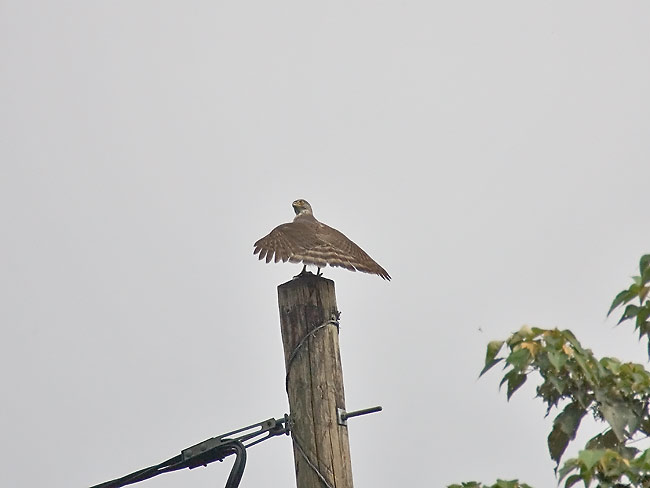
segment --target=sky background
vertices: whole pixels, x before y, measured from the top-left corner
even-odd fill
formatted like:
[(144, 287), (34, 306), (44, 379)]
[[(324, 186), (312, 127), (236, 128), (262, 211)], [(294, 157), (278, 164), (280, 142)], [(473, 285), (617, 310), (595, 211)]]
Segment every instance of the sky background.
[[(293, 217), (291, 201), (305, 197), (320, 220), (344, 232), (392, 274), (393, 281), (340, 269), (324, 270), (335, 282), (341, 318), (340, 340), (348, 411), (381, 404), (385, 411), (348, 422), (355, 486), (439, 486), (472, 479), (518, 478), (540, 488), (556, 484), (545, 442), (551, 425), (530, 381), (508, 404), (496, 371), (477, 380), (488, 341), (505, 338), (523, 325), (570, 328), (594, 353), (645, 362), (645, 344), (604, 316), (615, 294), (628, 285), (641, 255), (650, 251), (650, 6), (649, 2), (391, 1), (274, 2), (152, 1), (0, 1), (0, 289), (1, 487), (87, 487), (162, 461), (207, 438), (287, 412), (276, 287), (300, 271), (298, 264), (262, 264), (252, 254), (252, 242)], [(250, 448), (242, 486), (295, 486), (290, 438), (280, 437)], [(232, 461), (160, 476), (140, 484), (152, 488), (224, 486)]]

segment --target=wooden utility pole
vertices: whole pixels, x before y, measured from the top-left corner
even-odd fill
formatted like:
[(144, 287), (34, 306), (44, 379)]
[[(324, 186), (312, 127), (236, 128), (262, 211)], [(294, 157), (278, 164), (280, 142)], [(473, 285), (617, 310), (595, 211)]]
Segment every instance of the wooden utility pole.
[(333, 280), (307, 274), (278, 286), (278, 298), (287, 377), (286, 385), (289, 402), (297, 484), (297, 488), (353, 488), (347, 426), (337, 422), (337, 409), (345, 409), (344, 393), (338, 334), (338, 313)]

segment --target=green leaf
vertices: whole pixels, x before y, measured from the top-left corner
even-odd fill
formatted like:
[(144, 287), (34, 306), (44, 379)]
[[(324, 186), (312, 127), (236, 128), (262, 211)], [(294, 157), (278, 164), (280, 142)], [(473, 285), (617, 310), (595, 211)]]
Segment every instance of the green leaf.
[(484, 366), (479, 375), (479, 377), (486, 373), (488, 371), (495, 365), (504, 360), (502, 359), (504, 358), (500, 358), (492, 361)]
[(574, 359), (584, 373), (585, 377), (592, 385), (595, 381), (593, 374), (594, 373), (592, 364), (587, 360), (584, 355), (584, 351), (582, 352), (577, 352), (574, 357)]
[(628, 460), (630, 460), (634, 459), (636, 455), (640, 452), (639, 449), (633, 447), (621, 446), (618, 450), (622, 457)]
[(494, 359), (499, 352), (505, 341), (492, 341), (488, 343), (486, 353), (485, 364), (479, 376), (481, 376), (490, 369), (496, 364), (503, 359)]
[(560, 395), (564, 394), (567, 388), (571, 386), (565, 379), (562, 379), (555, 376), (549, 376), (548, 381), (555, 389)]
[(639, 431), (647, 435), (650, 435), (650, 419), (646, 416), (645, 416), (641, 419), (639, 427)]
[(605, 357), (600, 360), (601, 365), (613, 373), (613, 374), (618, 375), (621, 369), (621, 361), (616, 358)]
[(645, 451), (635, 460), (638, 462), (640, 466), (644, 466), (645, 465), (650, 468), (650, 449), (649, 449)]
[(567, 460), (559, 471), (557, 469), (558, 483), (562, 481), (570, 472), (579, 469), (579, 464), (577, 459), (574, 458)]
[(564, 486), (565, 488), (569, 488), (579, 482), (583, 480), (582, 476), (577, 474), (569, 477), (567, 479)]
[(522, 386), (526, 382), (527, 378), (526, 374), (516, 373), (512, 371), (508, 374), (512, 374), (508, 380), (507, 393), (507, 399), (509, 400), (514, 392)]
[(595, 391), (596, 400), (600, 403), (598, 409), (613, 431), (620, 442), (624, 442), (627, 436), (626, 431), (626, 427), (630, 424), (635, 424), (637, 421), (637, 417), (628, 404), (620, 400), (611, 397), (606, 390), (599, 389)]
[(559, 465), (560, 460), (570, 440), (569, 437), (562, 429), (559, 425), (555, 425), (552, 430), (547, 439), (547, 442), (550, 456), (556, 463), (556, 465)]
[(636, 316), (639, 310), (639, 307), (631, 304), (626, 307), (624, 312), (621, 318), (618, 322), (617, 325), (628, 319), (632, 318), (632, 317)]
[(550, 350), (548, 353), (548, 357), (549, 361), (556, 371), (560, 371), (568, 359), (568, 357), (565, 353), (557, 351)]
[(486, 354), (486, 358), (485, 362), (486, 364), (494, 359), (500, 350), (504, 343), (504, 341), (492, 341), (488, 343)]
[(579, 452), (578, 458), (582, 463), (584, 467), (587, 471), (591, 471), (594, 466), (601, 460), (606, 453), (606, 450), (584, 450)]
[(567, 405), (563, 411), (558, 415), (554, 421), (554, 424), (559, 424), (565, 433), (567, 433), (573, 440), (582, 419), (587, 411), (576, 402), (574, 402)]
[(646, 321), (650, 315), (650, 303), (647, 302), (645, 306), (639, 308), (636, 318), (636, 322), (635, 325), (637, 329), (641, 329), (645, 324)]
[(519, 484), (517, 480), (510, 480), (512, 481), (502, 480), (498, 479), (495, 485), (493, 486), (496, 488), (518, 488)]
[(530, 486), (524, 483), (520, 483), (518, 479), (512, 480), (504, 480), (498, 479), (497, 482), (490, 488), (530, 488)]
[(648, 295), (650, 291), (650, 286), (644, 286), (638, 293), (639, 299), (642, 301), (646, 300)]
[(643, 272), (641, 276), (641, 284), (644, 285), (650, 282), (650, 266), (643, 271)]
[(562, 334), (578, 353), (583, 354), (585, 353), (585, 351), (580, 343), (575, 336), (570, 330), (567, 329), (562, 331)]
[(529, 363), (531, 357), (530, 352), (527, 348), (520, 348), (515, 350), (510, 354), (506, 360), (507, 363), (513, 366), (513, 368), (520, 371), (524, 369)]
[(586, 449), (606, 449), (608, 448), (613, 449), (620, 445), (620, 441), (612, 429), (608, 429), (605, 433), (599, 434), (595, 436), (591, 439), (585, 444)]
[(628, 289), (620, 292), (615, 298), (612, 303), (607, 314), (608, 317), (613, 310), (623, 303), (628, 302), (636, 296), (637, 294)]
[(560, 459), (566, 448), (570, 440), (574, 439), (582, 418), (587, 412), (575, 402), (567, 405), (563, 411), (555, 418), (553, 428), (547, 439), (549, 451), (551, 458), (559, 464)]
[(639, 263), (639, 271), (642, 277), (649, 269), (650, 271), (650, 254), (646, 254), (641, 257)]

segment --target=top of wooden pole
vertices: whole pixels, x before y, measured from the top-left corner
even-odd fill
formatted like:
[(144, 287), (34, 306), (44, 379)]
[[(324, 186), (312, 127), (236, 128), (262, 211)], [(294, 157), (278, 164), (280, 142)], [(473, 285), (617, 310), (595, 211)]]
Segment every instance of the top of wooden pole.
[(310, 272), (306, 272), (305, 274), (299, 275), (284, 283), (277, 287), (280, 288), (288, 287), (288, 288), (304, 286), (306, 283), (309, 287), (310, 284), (314, 284), (318, 282), (326, 282), (331, 283), (332, 287), (334, 285), (334, 281), (325, 277), (316, 275)]
[(278, 286), (278, 301), (286, 365), (295, 347), (312, 329), (329, 320), (337, 319), (339, 314), (337, 308), (334, 281), (310, 273), (295, 278)]

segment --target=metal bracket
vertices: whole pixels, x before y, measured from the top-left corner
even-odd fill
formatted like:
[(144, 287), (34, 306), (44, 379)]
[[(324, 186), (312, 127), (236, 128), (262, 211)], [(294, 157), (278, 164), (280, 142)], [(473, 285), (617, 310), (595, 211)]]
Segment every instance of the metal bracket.
[[(229, 432), (220, 436), (211, 438), (185, 449), (181, 453), (181, 460), (191, 469), (200, 466), (204, 466), (209, 463), (217, 460), (221, 461), (226, 456), (233, 453), (223, 447), (231, 446), (236, 443), (240, 443), (243, 448), (248, 448), (271, 437), (283, 434), (289, 434), (288, 421), (288, 415), (285, 414), (283, 419), (277, 420), (273, 418), (239, 429)], [(254, 437), (264, 436), (250, 442)], [(242, 434), (233, 438), (233, 434)]]
[(180, 455), (175, 456), (161, 463), (137, 471), (122, 477), (96, 485), (90, 488), (118, 488), (148, 479), (161, 474), (187, 468), (191, 469), (221, 460), (235, 453), (236, 457), (226, 484), (226, 488), (238, 488), (246, 463), (246, 449), (252, 446), (272, 437), (284, 434), (289, 435), (290, 425), (289, 415), (285, 414), (283, 418), (277, 420), (273, 418), (211, 438), (181, 451)]
[(341, 408), (337, 408), (337, 423), (340, 425), (347, 426), (347, 419), (350, 418), (368, 414), (377, 412), (382, 411), (382, 406), (376, 406), (351, 412), (347, 412)]

